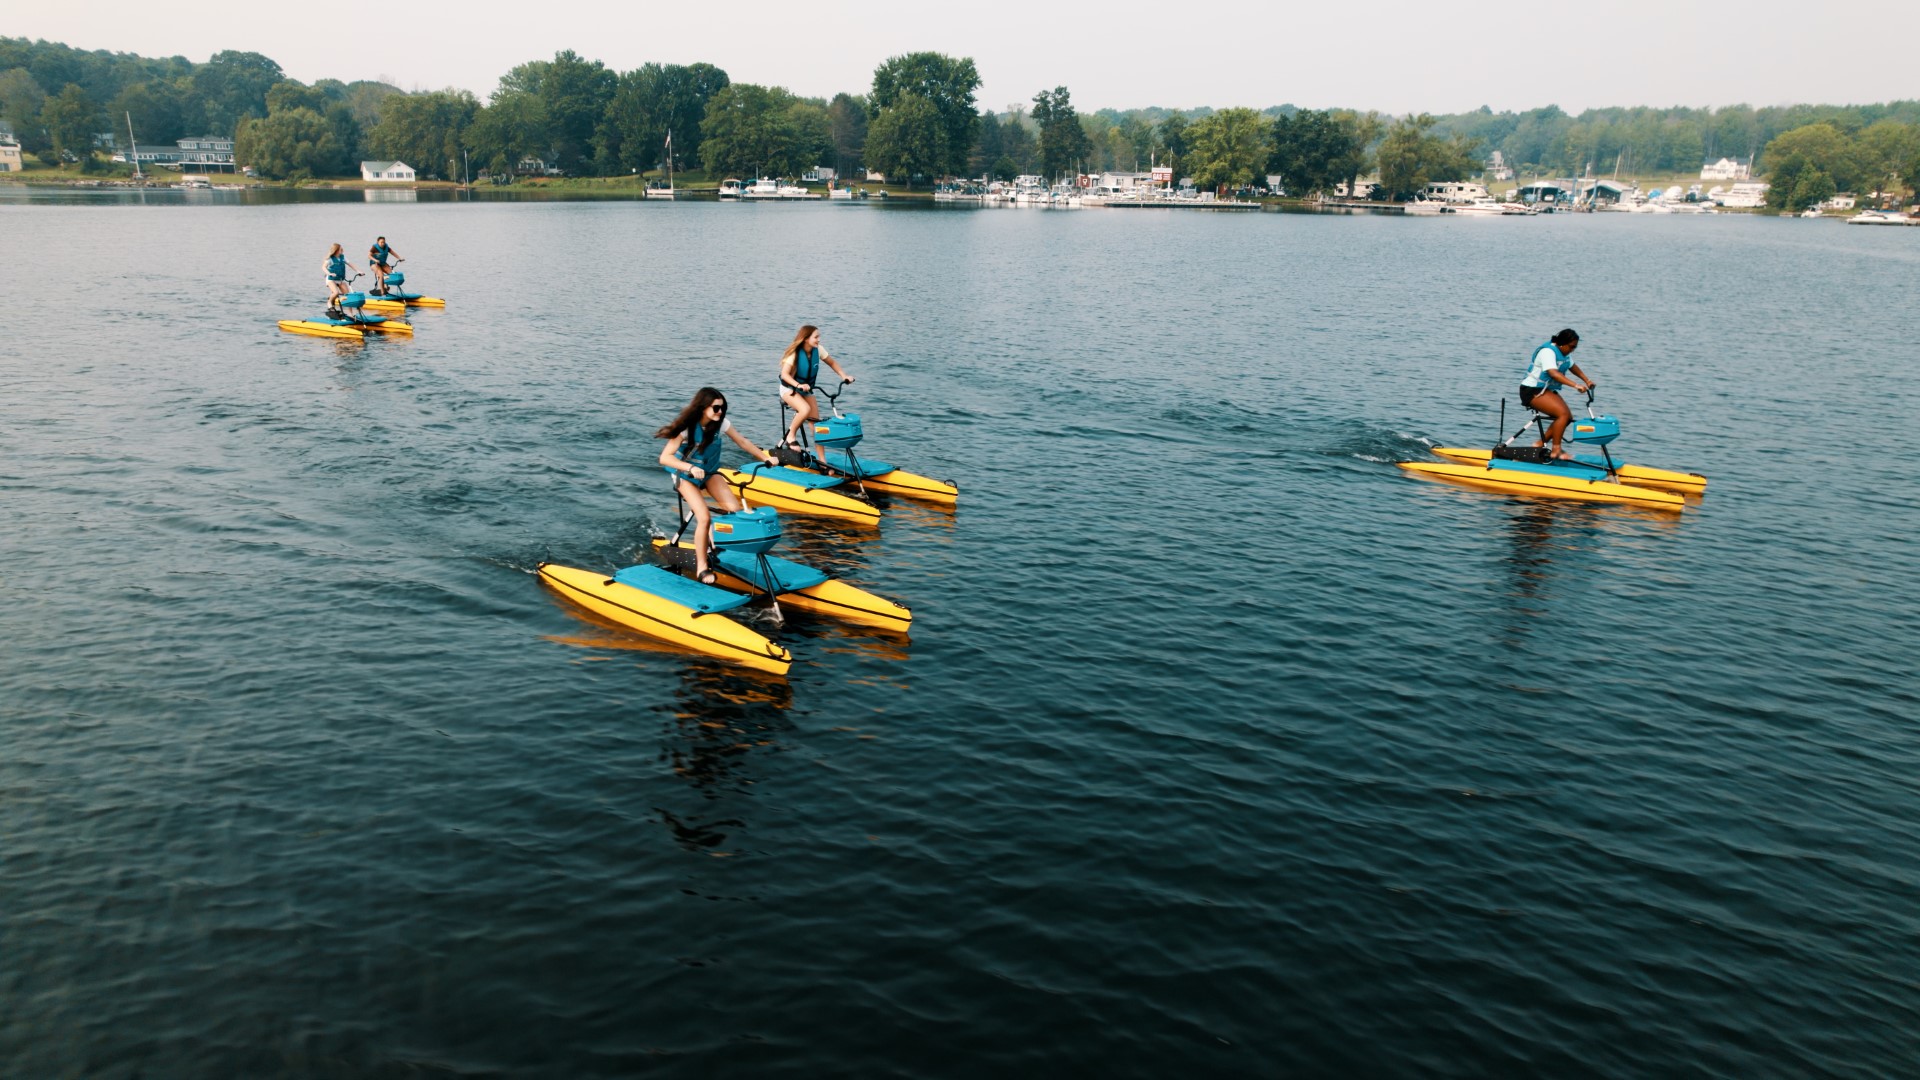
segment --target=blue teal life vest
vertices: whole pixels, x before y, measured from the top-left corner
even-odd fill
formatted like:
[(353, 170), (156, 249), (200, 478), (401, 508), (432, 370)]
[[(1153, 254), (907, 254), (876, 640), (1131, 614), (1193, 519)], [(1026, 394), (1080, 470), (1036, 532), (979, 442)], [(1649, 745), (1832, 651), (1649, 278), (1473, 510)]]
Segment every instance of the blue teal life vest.
[(1541, 389), (1556, 389), (1555, 380), (1548, 376), (1544, 370), (1536, 368), (1536, 359), (1542, 349), (1552, 350), (1554, 369), (1564, 375), (1572, 363), (1570, 356), (1562, 353), (1554, 343), (1549, 340), (1530, 352), (1527, 369), (1523, 377), (1521, 385)]
[(797, 383), (810, 386), (815, 385), (820, 368), (819, 350), (803, 348), (795, 350), (795, 369), (794, 378)]
[(372, 250), (374, 261), (379, 265), (388, 265), (391, 253), (390, 248), (384, 244), (376, 244)]
[(680, 445), (676, 455), (684, 462), (702, 469), (706, 478), (716, 475), (720, 467), (721, 457), (720, 432), (716, 429), (712, 438), (697, 446), (695, 441), (705, 433), (703, 425), (696, 422)]
[(346, 280), (346, 258), (342, 255), (335, 255), (330, 257), (327, 263), (327, 271), (329, 280), (342, 281)]

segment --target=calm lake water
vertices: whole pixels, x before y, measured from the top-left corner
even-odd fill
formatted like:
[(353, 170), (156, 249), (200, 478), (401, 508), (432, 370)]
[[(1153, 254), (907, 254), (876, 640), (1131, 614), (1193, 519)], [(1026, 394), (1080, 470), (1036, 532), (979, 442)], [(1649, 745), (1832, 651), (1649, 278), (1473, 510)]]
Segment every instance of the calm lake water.
[[(0, 1004), (0, 1071), (11, 1077), (788, 1075), (1901, 1076), (1920, 1059), (1920, 642), (1912, 362), (1920, 331), (1920, 231), (1746, 217), (1562, 216), (1491, 220), (595, 202), (370, 202), (0, 191), (0, 387)], [(789, 614), (790, 677), (765, 680), (585, 621), (537, 583), (537, 562), (626, 566), (672, 518), (650, 433), (706, 382), (728, 390), (749, 436), (772, 439), (774, 358), (803, 321), (851, 368), (871, 454), (962, 485), (957, 510), (894, 503), (877, 531), (787, 515), (787, 550), (914, 607), (910, 641)], [(1437, 445), (1490, 442), (1531, 345), (1573, 325), (1630, 461), (1709, 474), (1709, 493), (1681, 514), (1510, 498), (1418, 479), (1391, 466)], [(328, 244), (359, 251), (385, 233), (419, 291), (449, 299), (408, 338), (348, 345), (278, 333), (275, 319), (313, 315)]]

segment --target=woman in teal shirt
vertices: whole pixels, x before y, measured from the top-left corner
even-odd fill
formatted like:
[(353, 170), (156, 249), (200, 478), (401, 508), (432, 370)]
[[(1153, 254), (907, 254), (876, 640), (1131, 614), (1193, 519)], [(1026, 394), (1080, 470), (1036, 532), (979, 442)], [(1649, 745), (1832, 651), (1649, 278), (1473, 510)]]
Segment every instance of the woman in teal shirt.
[[(1562, 436), (1571, 419), (1571, 410), (1556, 388), (1563, 384), (1577, 392), (1590, 393), (1596, 382), (1571, 360), (1571, 355), (1578, 345), (1580, 336), (1570, 328), (1562, 330), (1534, 350), (1528, 369), (1520, 385), (1520, 404), (1551, 417), (1551, 423), (1536, 446), (1551, 443), (1552, 457), (1569, 461), (1573, 456), (1563, 452), (1561, 446)], [(1567, 377), (1569, 371), (1581, 381)]]

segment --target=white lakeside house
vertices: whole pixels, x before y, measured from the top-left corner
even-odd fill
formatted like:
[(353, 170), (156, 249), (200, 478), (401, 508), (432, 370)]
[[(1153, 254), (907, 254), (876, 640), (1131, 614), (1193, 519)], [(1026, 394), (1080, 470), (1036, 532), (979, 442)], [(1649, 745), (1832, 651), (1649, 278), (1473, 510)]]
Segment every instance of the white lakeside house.
[(403, 162), (393, 161), (361, 161), (360, 166), (363, 181), (372, 182), (391, 182), (410, 183), (416, 180), (415, 170)]
[(1723, 158), (1718, 161), (1703, 166), (1700, 176), (1701, 180), (1727, 180), (1742, 181), (1750, 179), (1750, 164), (1743, 164), (1732, 158)]

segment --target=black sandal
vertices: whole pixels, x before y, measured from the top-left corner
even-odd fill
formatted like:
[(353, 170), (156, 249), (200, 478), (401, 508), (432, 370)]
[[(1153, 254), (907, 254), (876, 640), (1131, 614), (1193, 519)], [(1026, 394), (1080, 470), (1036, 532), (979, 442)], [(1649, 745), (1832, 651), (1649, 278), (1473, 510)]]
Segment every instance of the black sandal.
[(709, 568), (696, 574), (696, 580), (700, 583), (706, 585), (715, 585), (717, 578), (716, 574), (713, 569)]

